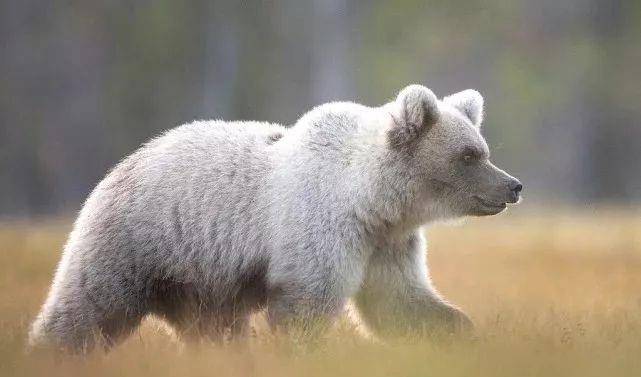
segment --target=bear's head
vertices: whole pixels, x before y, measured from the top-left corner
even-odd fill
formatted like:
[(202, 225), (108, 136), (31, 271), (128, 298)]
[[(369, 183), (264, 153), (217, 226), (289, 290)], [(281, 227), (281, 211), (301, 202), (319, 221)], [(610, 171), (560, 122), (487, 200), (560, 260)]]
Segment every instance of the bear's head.
[(394, 121), (387, 131), (387, 143), (397, 158), (401, 159), (425, 199), (436, 203), (446, 217), (494, 215), (504, 210), (508, 203), (515, 203), (519, 201), (522, 184), (516, 179), (491, 163), (488, 146), (480, 132), (483, 115), (483, 98), (476, 90), (467, 90), (448, 96), (439, 101), (430, 89), (419, 85), (412, 85), (403, 89), (398, 95), (395, 101), (385, 106)]

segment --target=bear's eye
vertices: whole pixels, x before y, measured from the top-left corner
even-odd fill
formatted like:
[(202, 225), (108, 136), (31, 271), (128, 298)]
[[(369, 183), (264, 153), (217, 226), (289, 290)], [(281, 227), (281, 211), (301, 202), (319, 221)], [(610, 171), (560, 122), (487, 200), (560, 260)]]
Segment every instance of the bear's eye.
[(481, 159), (482, 154), (478, 151), (472, 148), (467, 148), (463, 151), (462, 158), (462, 159), (465, 164), (472, 164), (477, 161)]

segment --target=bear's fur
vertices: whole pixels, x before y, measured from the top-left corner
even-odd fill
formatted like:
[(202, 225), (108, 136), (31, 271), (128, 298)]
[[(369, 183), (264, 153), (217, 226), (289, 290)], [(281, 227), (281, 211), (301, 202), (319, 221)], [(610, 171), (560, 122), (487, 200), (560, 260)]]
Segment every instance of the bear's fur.
[(429, 89), (415, 84), (402, 90), (396, 100), (376, 109), (353, 103), (329, 103), (313, 109), (290, 128), (259, 122), (200, 121), (175, 128), (147, 143), (116, 166), (91, 193), (74, 224), (45, 304), (32, 327), (29, 341), (34, 345), (42, 343), (73, 352), (87, 352), (97, 343), (109, 347), (133, 331), (145, 315), (154, 314), (166, 320), (184, 337), (203, 336), (218, 340), (225, 333), (242, 334), (250, 314), (265, 307), (270, 324), (285, 327), (292, 323), (328, 322), (341, 312), (347, 300), (352, 298), (366, 324), (378, 334), (415, 332), (438, 328), (450, 331), (471, 326), (465, 314), (443, 300), (429, 282), (422, 225), (442, 219), (499, 213), (510, 202), (518, 201), (517, 181), (488, 162), (489, 150), (479, 131), (484, 99), (475, 91), (467, 90), (439, 101)]

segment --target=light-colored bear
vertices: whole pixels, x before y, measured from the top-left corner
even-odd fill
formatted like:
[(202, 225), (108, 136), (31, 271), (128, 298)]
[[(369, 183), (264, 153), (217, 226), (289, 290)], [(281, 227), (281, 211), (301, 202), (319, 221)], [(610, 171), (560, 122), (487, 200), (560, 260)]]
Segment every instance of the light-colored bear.
[(309, 111), (291, 128), (260, 122), (200, 121), (178, 127), (152, 140), (118, 164), (90, 194), (71, 232), (47, 299), (30, 332), (31, 345), (44, 344), (72, 352), (88, 352), (98, 343), (108, 348), (132, 332), (148, 313), (162, 317), (185, 337), (205, 336), (216, 340), (227, 333), (242, 334), (250, 314), (265, 308), (270, 323), (277, 327), (296, 323), (330, 322), (352, 298), (366, 324), (377, 334), (417, 332), (440, 328), (450, 331), (471, 326), (466, 316), (439, 296), (429, 281), (422, 224), (470, 215), (494, 215), (518, 200), (521, 183), (490, 163), (488, 147), (480, 133), (484, 100), (476, 91), (467, 90), (439, 100), (427, 87), (412, 85), (402, 90), (394, 102), (373, 108), (353, 103), (329, 103)]

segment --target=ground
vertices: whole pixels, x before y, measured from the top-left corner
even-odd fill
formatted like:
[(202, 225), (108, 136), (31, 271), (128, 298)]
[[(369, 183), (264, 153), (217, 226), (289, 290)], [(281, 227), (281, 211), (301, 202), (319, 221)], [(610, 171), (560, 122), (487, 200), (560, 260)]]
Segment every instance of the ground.
[(24, 343), (28, 325), (44, 299), (62, 245), (71, 225), (71, 220), (0, 223), (0, 376), (68, 376), (72, 375), (167, 376), (343, 376), (635, 376), (641, 368), (641, 212), (629, 210), (574, 210), (532, 211), (516, 208), (511, 212), (495, 217), (468, 221), (460, 225), (438, 226), (428, 230), (431, 270), (436, 285), (444, 295), (466, 311), (477, 325), (477, 338), (470, 342), (448, 341), (438, 344), (412, 339), (403, 339), (384, 344), (363, 340), (347, 322), (341, 323), (323, 343), (311, 348), (298, 345), (295, 339), (284, 339), (265, 334), (258, 319), (255, 334), (248, 344), (182, 346), (158, 329), (158, 324), (150, 321), (123, 345), (108, 355), (98, 353), (85, 360), (58, 359), (47, 353), (25, 354)]

